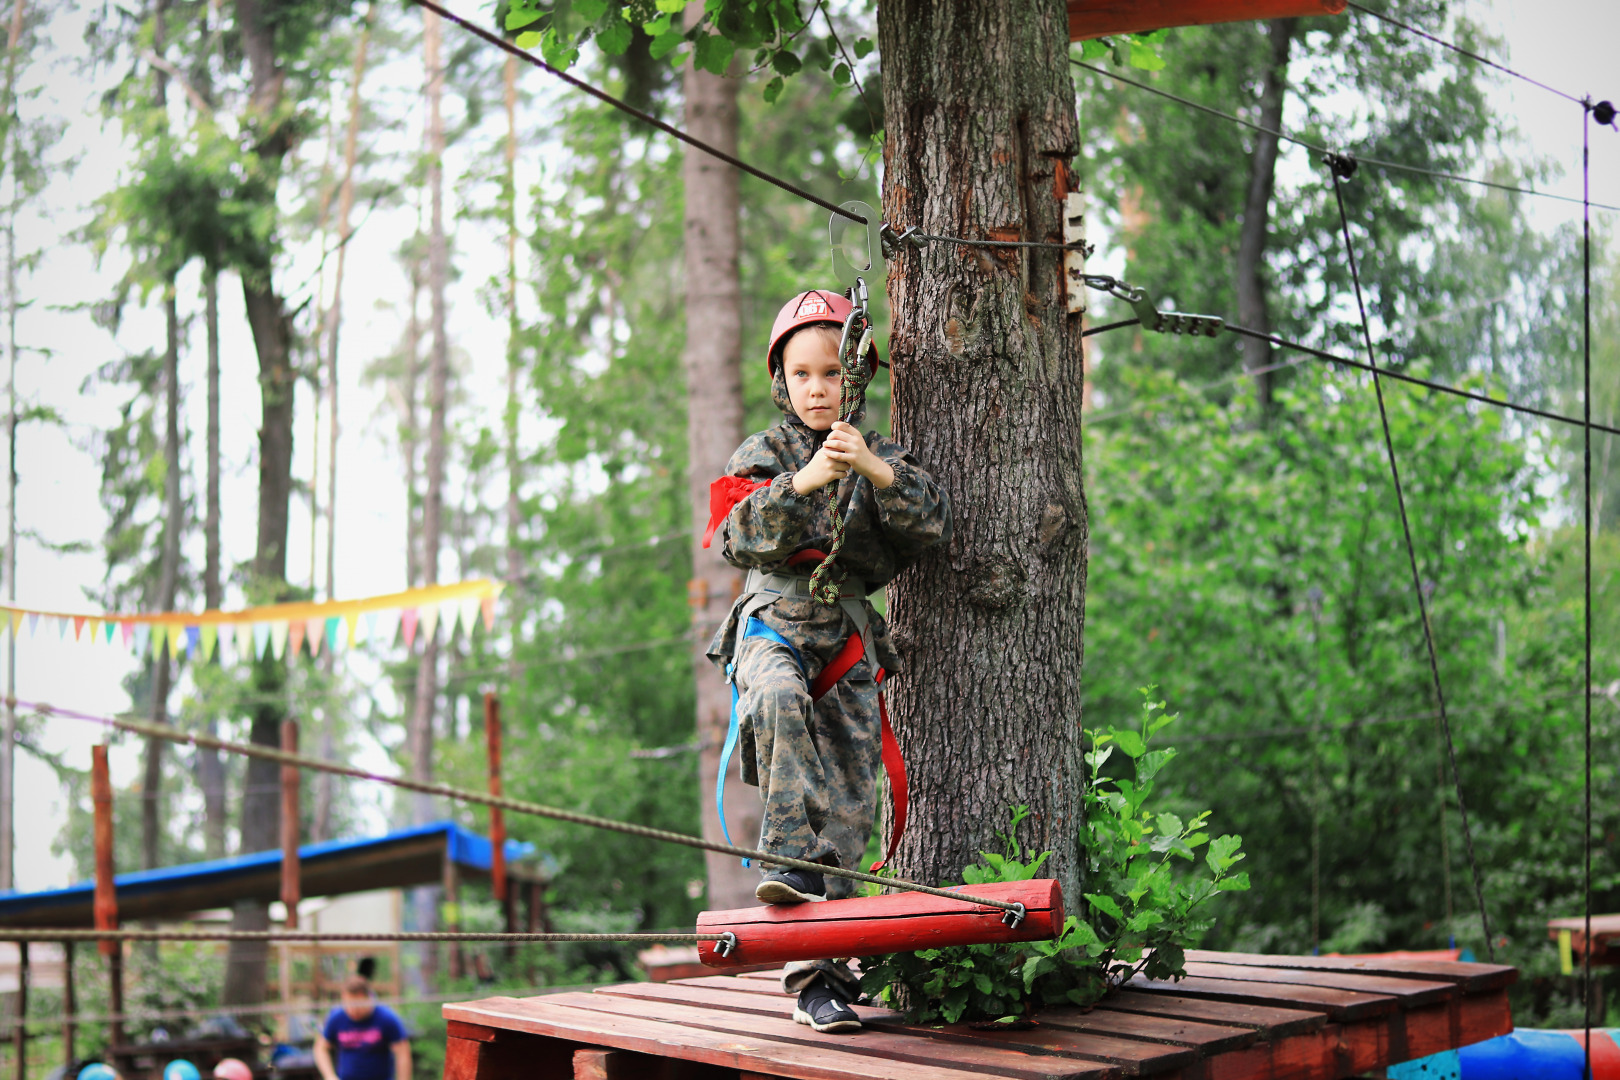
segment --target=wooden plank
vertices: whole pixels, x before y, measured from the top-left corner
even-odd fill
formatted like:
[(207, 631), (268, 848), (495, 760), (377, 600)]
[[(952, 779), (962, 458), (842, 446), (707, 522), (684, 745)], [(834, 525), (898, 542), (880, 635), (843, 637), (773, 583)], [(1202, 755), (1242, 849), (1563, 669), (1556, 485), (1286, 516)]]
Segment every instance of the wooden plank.
[(1345, 10), (1346, 0), (1068, 0), (1067, 9), (1071, 42), (1122, 33), (1138, 33), (1162, 28), (1236, 21), (1255, 21), (1286, 17), (1337, 15)]
[(852, 1057), (878, 1058), (886, 1063), (900, 1061), (931, 1067), (966, 1068), (1020, 1080), (1091, 1080), (1115, 1071), (1096, 1061), (1081, 1061), (989, 1045), (979, 1040), (957, 1043), (917, 1037), (902, 1024), (899, 1031), (886, 1030), (890, 1025), (869, 1026), (857, 1037), (829, 1037), (791, 1020), (792, 1002), (784, 997), (785, 1008), (776, 1016), (762, 1014), (747, 1015), (677, 1003), (608, 994), (574, 993), (551, 996), (553, 1004), (719, 1032), (735, 1037), (765, 1037), (782, 1043), (824, 1047), (834, 1038), (836, 1048)]
[(1252, 1028), (1263, 1038), (1277, 1038), (1319, 1030), (1328, 1022), (1324, 1011), (1176, 996), (1172, 993), (1139, 993), (1122, 989), (1106, 997), (1095, 1008), (1101, 1011), (1118, 1011), (1172, 1018), (1181, 1018), (1235, 1027)]
[(1189, 1047), (1204, 1055), (1224, 1052), (1250, 1045), (1258, 1036), (1253, 1028), (1211, 1024), (1187, 1019), (1098, 1009), (1086, 1011), (1066, 1007), (1044, 1009), (1037, 1015), (1043, 1025), (1064, 1029)]
[(1202, 997), (1295, 1009), (1310, 1009), (1325, 1012), (1331, 1020), (1345, 1021), (1362, 1019), (1390, 1012), (1399, 1008), (1398, 1000), (1391, 996), (1297, 984), (1281, 984), (1231, 979), (1188, 977), (1176, 982), (1148, 980), (1139, 976), (1125, 984), (1129, 989), (1142, 992), (1170, 994), (1187, 997)]
[(459, 1021), (452, 1020), (447, 1022), (447, 1036), (454, 1038), (458, 1038), (481, 1042), (490, 1042), (495, 1041), (499, 1034), (498, 1030), (487, 1026)]
[(1470, 993), (1496, 989), (1517, 982), (1518, 969), (1505, 965), (1431, 960), (1345, 957), (1341, 956), (1305, 956), (1218, 952), (1207, 950), (1186, 950), (1186, 961), (1252, 966), (1352, 972), (1396, 978), (1414, 978), (1453, 982)]
[(1507, 991), (1503, 989), (1490, 994), (1475, 995), (1463, 999), (1457, 1006), (1457, 1025), (1454, 1045), (1458, 1047), (1465, 1046), (1487, 1039), (1510, 1033), (1514, 1026)]
[[(874, 1073), (873, 1058), (844, 1049), (856, 1039), (819, 1038), (816, 1045), (788, 1043), (751, 1034), (738, 1035), (560, 1005), (547, 998), (492, 998), (473, 1003), (445, 1005), (445, 1017), (598, 1046), (632, 1050), (798, 1080), (871, 1080), (875, 1074), (886, 1080), (978, 1080), (998, 1075), (977, 1070), (918, 1065), (903, 1061), (885, 1062), (879, 1073)], [(1118, 1069), (1092, 1074), (1099, 1080), (1119, 1076)]]
[(730, 975), (709, 975), (699, 977), (671, 980), (667, 985), (729, 990), (740, 993), (781, 996), (784, 992), (781, 988), (779, 977), (769, 981)]
[(1335, 1027), (1327, 1026), (1321, 1030), (1294, 1035), (1274, 1042), (1259, 1042), (1250, 1047), (1209, 1058), (1202, 1063), (1202, 1080), (1331, 1080), (1352, 1074), (1340, 1070), (1338, 1059), (1338, 1033)]
[[(1120, 1065), (1128, 1075), (1151, 1075), (1184, 1066), (1194, 1060), (1198, 1049), (1185, 1040), (1161, 1039), (1143, 1040), (1107, 1031), (1085, 1031), (1066, 1025), (1049, 1023), (1042, 1012), (1041, 1027), (1028, 1031), (982, 1030), (963, 1025), (927, 1026), (905, 1024), (900, 1013), (856, 1004), (854, 1009), (869, 1029), (903, 1036), (973, 1045), (988, 1044), (1030, 1052), (1084, 1058), (1093, 1066)], [(782, 994), (767, 995), (710, 987), (677, 986), (673, 984), (630, 984), (597, 989), (596, 994), (634, 998), (647, 1001), (791, 1018), (794, 999)], [(1254, 1033), (1244, 1029), (1213, 1029), (1251, 1039)]]
[(508, 1032), (496, 1032), (497, 1037), (489, 1040), (448, 1036), (447, 1041), (443, 1080), (565, 1080), (572, 1075), (572, 1056), (578, 1045), (568, 1041)]
[(1398, 999), (1405, 1009), (1444, 1002), (1457, 993), (1455, 984), (1413, 979), (1399, 979), (1350, 973), (1203, 963), (1187, 963), (1186, 969), (1188, 976), (1334, 988), (1389, 996)]
[(738, 1074), (732, 1069), (623, 1050), (612, 1050), (592, 1047), (574, 1050), (571, 1076), (576, 1080), (736, 1080)]
[(972, 894), (999, 901), (1024, 904), (1026, 916), (1015, 928), (1003, 922), (1004, 910), (913, 892), (795, 905), (770, 905), (700, 913), (695, 925), (699, 934), (733, 933), (738, 941), (728, 956), (720, 956), (715, 940), (698, 942), (699, 959), (707, 966), (721, 968), (785, 961), (838, 958), (974, 944), (1050, 940), (1057, 935), (1064, 921), (1063, 896), (1056, 880), (1044, 879), (974, 886)]

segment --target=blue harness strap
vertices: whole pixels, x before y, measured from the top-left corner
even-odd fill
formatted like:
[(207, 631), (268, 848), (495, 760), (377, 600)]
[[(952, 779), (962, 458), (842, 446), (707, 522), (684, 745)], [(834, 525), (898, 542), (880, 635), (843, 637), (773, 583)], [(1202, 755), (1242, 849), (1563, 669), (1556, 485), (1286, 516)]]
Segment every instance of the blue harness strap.
[[(726, 666), (725, 678), (731, 689), (732, 702), (728, 730), (723, 746), (716, 780), (716, 804), (723, 835), (727, 844), (732, 843), (726, 818), (724, 786), (731, 758), (740, 739), (740, 724), (737, 708), (740, 696), (735, 680), (736, 659)], [(781, 644), (788, 648), (802, 672), (805, 666), (798, 651), (786, 638), (756, 618), (749, 617), (737, 645), (737, 655), (741, 650), (742, 642), (750, 638), (761, 637)], [(742, 859), (744, 867), (752, 866), (751, 859)]]

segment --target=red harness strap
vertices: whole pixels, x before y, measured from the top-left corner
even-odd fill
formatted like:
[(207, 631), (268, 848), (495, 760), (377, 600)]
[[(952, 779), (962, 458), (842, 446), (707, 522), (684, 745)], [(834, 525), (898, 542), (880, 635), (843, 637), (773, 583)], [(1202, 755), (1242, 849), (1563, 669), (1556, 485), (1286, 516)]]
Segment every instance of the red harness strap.
[[(906, 827), (909, 798), (908, 780), (904, 761), (880, 690), (878, 696), (881, 730), (881, 755), (883, 766), (889, 778), (893, 803), (893, 819), (890, 837), (884, 857), (873, 864), (869, 871), (875, 873), (891, 860)], [(849, 636), (834, 659), (825, 667), (811, 685), (810, 694), (813, 701), (818, 701), (836, 685), (865, 654), (864, 640), (858, 632)], [(795, 554), (788, 562), (789, 566), (812, 562), (818, 563), (825, 557), (820, 551), (808, 550)], [(873, 675), (880, 686), (885, 673), (880, 667)]]

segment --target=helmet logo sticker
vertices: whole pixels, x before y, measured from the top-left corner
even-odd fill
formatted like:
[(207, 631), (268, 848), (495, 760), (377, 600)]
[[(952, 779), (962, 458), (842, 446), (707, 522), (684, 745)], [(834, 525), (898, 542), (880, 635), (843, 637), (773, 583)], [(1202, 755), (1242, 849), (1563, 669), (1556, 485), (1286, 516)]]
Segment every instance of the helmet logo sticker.
[(824, 316), (829, 314), (829, 305), (819, 294), (811, 293), (806, 296), (795, 314), (795, 318), (801, 318), (817, 316)]

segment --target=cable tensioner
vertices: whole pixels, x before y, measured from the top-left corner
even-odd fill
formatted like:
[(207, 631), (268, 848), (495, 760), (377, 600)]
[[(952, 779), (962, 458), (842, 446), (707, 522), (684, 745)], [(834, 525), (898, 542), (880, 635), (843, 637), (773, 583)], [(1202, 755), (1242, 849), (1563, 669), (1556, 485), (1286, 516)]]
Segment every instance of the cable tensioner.
[(1127, 283), (1108, 275), (1086, 275), (1084, 282), (1089, 287), (1106, 293), (1129, 304), (1142, 327), (1150, 332), (1194, 336), (1217, 337), (1226, 325), (1221, 317), (1175, 312), (1160, 312), (1149, 298), (1145, 289)]

